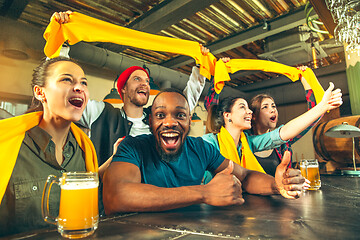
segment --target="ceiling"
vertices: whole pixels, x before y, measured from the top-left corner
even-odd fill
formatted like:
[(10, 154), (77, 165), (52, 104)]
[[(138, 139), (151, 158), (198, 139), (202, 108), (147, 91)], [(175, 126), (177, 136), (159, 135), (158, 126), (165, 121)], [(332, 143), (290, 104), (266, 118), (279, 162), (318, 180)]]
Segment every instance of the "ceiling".
[[(320, 17), (329, 14), (324, 6), (324, 0), (313, 0), (317, 12), (311, 11), (311, 5), (306, 6), (306, 0), (174, 0), (119, 0), (115, 1), (103, 0), (34, 0), (30, 1), (20, 0), (0, 0), (0, 15), (42, 30), (46, 27), (53, 12), (70, 10), (75, 11), (115, 24), (158, 35), (191, 40), (196, 41), (208, 47), (216, 57), (229, 57), (235, 59), (268, 59), (290, 65), (295, 66), (303, 64), (312, 66), (311, 47), (313, 41), (317, 56), (321, 59), (322, 67), (337, 64), (344, 61), (344, 54), (342, 46), (336, 45), (330, 33), (317, 33), (330, 28), (328, 17), (324, 17), (326, 25), (321, 25), (321, 19), (311, 25), (318, 32), (310, 31), (306, 24), (306, 14), (315, 19), (318, 11)], [(178, 56), (174, 54), (152, 51), (117, 45), (110, 43), (91, 43), (94, 46), (112, 51), (133, 59), (173, 69), (182, 73), (189, 74), (195, 61), (186, 56)], [(269, 80), (277, 77), (277, 74), (251, 71), (242, 71), (231, 75), (232, 81), (226, 83), (228, 87), (241, 91), (248, 85)]]

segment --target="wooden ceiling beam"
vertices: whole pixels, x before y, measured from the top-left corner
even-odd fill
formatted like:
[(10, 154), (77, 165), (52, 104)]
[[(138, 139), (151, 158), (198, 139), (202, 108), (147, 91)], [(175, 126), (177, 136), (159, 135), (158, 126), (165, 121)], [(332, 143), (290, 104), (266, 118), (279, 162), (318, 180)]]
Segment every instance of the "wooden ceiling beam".
[(325, 26), (327, 30), (330, 34), (334, 35), (334, 30), (337, 25), (336, 24), (334, 21), (330, 11), (327, 7), (325, 0), (310, 0), (310, 2), (316, 12)]
[(0, 15), (7, 17), (8, 17), (15, 20), (19, 18), (29, 2), (30, 1), (24, 0), (7, 0), (2, 2), (4, 3), (1, 5), (0, 6)]
[(144, 17), (140, 17), (128, 25), (128, 27), (134, 29), (150, 33), (157, 33), (162, 30), (167, 28), (172, 25), (184, 19), (193, 15), (197, 12), (206, 8), (215, 3), (221, 0), (200, 0), (202, 1), (194, 0), (172, 0), (170, 1), (164, 1), (164, 4), (159, 4), (159, 6), (152, 9), (146, 14), (144, 14)]
[[(239, 47), (257, 40), (263, 39), (268, 37), (304, 24), (306, 20), (306, 17), (304, 12), (304, 8), (301, 8), (296, 11), (292, 13), (278, 17), (268, 22), (270, 25), (270, 29), (264, 29), (262, 25), (258, 25), (246, 30), (224, 38), (218, 41), (212, 43), (206, 46), (210, 49), (213, 54), (217, 54), (223, 52)], [(180, 56), (171, 59), (161, 64), (162, 66), (170, 68), (175, 68), (179, 66), (186, 65), (194, 60), (187, 56)], [(316, 13), (313, 11), (310, 15), (311, 17), (316, 16)]]

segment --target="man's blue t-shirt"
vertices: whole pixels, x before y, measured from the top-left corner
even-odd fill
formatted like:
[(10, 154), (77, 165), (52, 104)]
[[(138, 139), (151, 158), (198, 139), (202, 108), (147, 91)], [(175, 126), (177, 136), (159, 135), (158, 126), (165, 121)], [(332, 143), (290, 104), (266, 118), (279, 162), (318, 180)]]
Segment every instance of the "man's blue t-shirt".
[(177, 160), (170, 162), (163, 161), (158, 153), (156, 149), (155, 142), (156, 141), (153, 135), (141, 135), (136, 137), (127, 136), (121, 143), (118, 148), (117, 152), (113, 158), (114, 162), (120, 161), (135, 164), (141, 170), (142, 183), (154, 185), (160, 187), (165, 187), (170, 188), (175, 187), (196, 185), (200, 185), (206, 170), (213, 172), (218, 168), (225, 159), (215, 147), (205, 141), (201, 138), (187, 137), (184, 144), (182, 152)]

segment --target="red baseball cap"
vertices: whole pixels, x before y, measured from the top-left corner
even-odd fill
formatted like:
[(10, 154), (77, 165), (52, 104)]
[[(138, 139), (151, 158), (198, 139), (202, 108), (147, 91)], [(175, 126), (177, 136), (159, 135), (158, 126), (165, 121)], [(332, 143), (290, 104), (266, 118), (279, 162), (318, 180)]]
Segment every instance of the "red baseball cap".
[(137, 66), (132, 66), (123, 71), (120, 75), (117, 80), (117, 88), (118, 92), (123, 100), (122, 92), (121, 94), (121, 89), (123, 88), (127, 81), (129, 77), (133, 72), (137, 70), (141, 70), (145, 72), (147, 75), (149, 79), (150, 77), (148, 73), (144, 68)]

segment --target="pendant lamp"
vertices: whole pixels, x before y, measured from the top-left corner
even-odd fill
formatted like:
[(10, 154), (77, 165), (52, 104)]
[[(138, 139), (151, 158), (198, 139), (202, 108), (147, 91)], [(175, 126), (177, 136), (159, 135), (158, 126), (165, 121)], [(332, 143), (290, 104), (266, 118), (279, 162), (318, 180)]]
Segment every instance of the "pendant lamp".
[(103, 100), (105, 102), (111, 103), (112, 104), (116, 104), (123, 103), (123, 102), (116, 88), (115, 89), (115, 85), (119, 76), (117, 76), (114, 81), (113, 86), (113, 87), (110, 92), (110, 93), (105, 96)]

